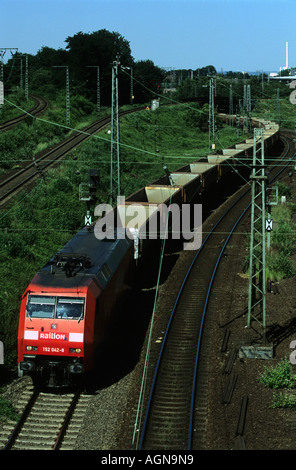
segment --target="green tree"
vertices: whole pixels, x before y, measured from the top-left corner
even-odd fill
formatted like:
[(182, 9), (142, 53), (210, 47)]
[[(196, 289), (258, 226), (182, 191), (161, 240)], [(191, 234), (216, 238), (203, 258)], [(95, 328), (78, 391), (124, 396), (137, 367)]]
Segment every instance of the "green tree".
[(149, 60), (142, 60), (135, 63), (134, 68), (134, 75), (135, 79), (134, 88), (134, 93), (136, 102), (142, 103), (147, 101), (152, 98), (155, 97), (154, 93), (160, 94), (161, 90), (160, 86), (165, 76), (164, 70), (154, 65), (153, 61)]
[[(66, 38), (69, 63), (72, 78), (76, 81), (77, 85), (91, 98), (96, 96), (96, 90), (97, 76), (91, 66), (100, 66), (100, 86), (104, 91), (101, 95), (101, 101), (103, 105), (110, 105), (111, 96), (112, 70), (112, 64), (118, 54), (121, 65), (128, 67), (132, 66), (133, 60), (129, 43), (122, 35), (117, 32), (111, 32), (104, 29), (90, 33), (77, 32), (74, 36)], [(119, 89), (119, 95), (121, 103), (129, 102), (130, 92), (130, 81), (128, 77), (121, 74)]]

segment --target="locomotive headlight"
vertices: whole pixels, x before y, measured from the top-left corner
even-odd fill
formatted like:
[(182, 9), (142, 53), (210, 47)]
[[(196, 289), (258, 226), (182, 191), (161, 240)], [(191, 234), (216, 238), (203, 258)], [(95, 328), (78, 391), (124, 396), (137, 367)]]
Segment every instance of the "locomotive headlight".
[(32, 346), (28, 345), (27, 347), (26, 345), (26, 350), (29, 351), (37, 351), (37, 346)]
[(71, 353), (77, 353), (77, 354), (81, 353), (81, 348), (70, 348), (69, 351)]

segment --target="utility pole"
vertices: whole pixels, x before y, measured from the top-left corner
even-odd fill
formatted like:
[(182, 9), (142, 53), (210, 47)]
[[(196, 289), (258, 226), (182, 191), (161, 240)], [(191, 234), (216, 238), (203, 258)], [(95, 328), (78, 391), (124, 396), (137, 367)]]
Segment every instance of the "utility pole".
[(214, 149), (215, 151), (215, 115), (214, 110), (215, 112), (214, 98), (215, 90), (214, 79), (212, 78), (210, 79), (209, 96), (209, 153), (211, 153)]
[(243, 106), (244, 110), (246, 110), (247, 94), (247, 89), (246, 85), (244, 85), (243, 100)]
[(251, 113), (251, 86), (249, 85), (247, 85), (247, 94), (246, 103), (247, 113)]
[(10, 51), (12, 55), (14, 55), (12, 51), (16, 51), (15, 54), (18, 50), (18, 48), (0, 48), (1, 64), (1, 72), (0, 79), (3, 83), (4, 79), (4, 64), (3, 62), (4, 56), (7, 50), (9, 50)]
[(90, 68), (96, 68), (97, 70), (97, 114), (101, 113), (100, 112), (100, 77), (99, 66), (87, 66)]
[(21, 57), (20, 60), (20, 88), (23, 89), (23, 61)]
[(132, 106), (134, 98), (133, 85), (133, 67), (131, 67), (121, 66), (121, 69), (124, 70), (130, 70), (130, 79), (131, 77), (130, 86), (130, 103)]
[(236, 114), (236, 133), (238, 138), (240, 135), (240, 122), (241, 118), (240, 114)]
[(251, 178), (251, 189), (252, 193), (251, 212), (251, 226), (250, 249), (249, 282), (248, 309), (248, 320), (247, 327), (251, 326), (252, 321), (256, 321), (260, 326), (264, 343), (266, 340), (266, 281), (265, 236), (266, 225), (265, 208), (265, 200), (266, 182), (264, 158), (264, 129), (254, 129), (253, 150), (253, 162)]
[(233, 99), (232, 84), (230, 84), (229, 95), (229, 108), (230, 122), (231, 127), (233, 124)]
[(131, 77), (130, 92), (130, 103), (132, 106), (134, 98), (133, 83), (133, 67), (131, 67)]
[(64, 66), (52, 66), (55, 68), (65, 68), (66, 70), (66, 125), (70, 126), (70, 95), (69, 76), (69, 68), (70, 67), (62, 65)]
[(119, 115), (118, 74), (119, 64), (120, 66), (119, 58), (118, 54), (117, 57), (112, 66), (112, 99), (111, 122), (111, 156), (110, 179), (110, 196), (112, 205), (115, 201), (116, 197), (120, 195), (120, 155), (119, 132)]
[(28, 92), (28, 55), (26, 55), (26, 60), (25, 77), (25, 95), (27, 102), (28, 100), (28, 95), (29, 97)]
[(279, 125), (280, 123), (280, 108), (279, 93), (279, 88), (277, 88), (277, 100), (276, 111), (277, 121)]
[(250, 120), (251, 110), (251, 89), (250, 85), (247, 85), (246, 94), (246, 114), (247, 112), (246, 119), (246, 131), (248, 134)]
[[(4, 85), (4, 61), (3, 63), (4, 56), (7, 50), (9, 50), (10, 51), (12, 55), (14, 55), (12, 51), (15, 51), (15, 54), (18, 50), (18, 48), (0, 48), (1, 65), (0, 76), (0, 82), (2, 82), (1, 89), (2, 89), (3, 97), (3, 103), (4, 101), (4, 93), (3, 89)], [(0, 103), (0, 111), (3, 104)]]

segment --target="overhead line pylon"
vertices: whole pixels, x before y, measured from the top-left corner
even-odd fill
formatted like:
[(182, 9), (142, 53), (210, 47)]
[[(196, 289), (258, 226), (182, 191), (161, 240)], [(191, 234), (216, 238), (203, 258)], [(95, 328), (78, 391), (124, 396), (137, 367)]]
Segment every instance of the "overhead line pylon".
[(265, 225), (266, 221), (265, 212), (265, 202), (266, 182), (267, 178), (265, 174), (264, 155), (264, 129), (254, 129), (253, 150), (253, 163), (251, 177), (251, 192), (252, 196), (251, 209), (251, 226), (250, 249), (249, 280), (248, 311), (248, 328), (253, 320), (259, 323), (262, 329), (262, 334), (265, 342), (266, 336), (266, 270), (265, 235)]
[(112, 66), (112, 99), (111, 122), (111, 157), (110, 180), (110, 191), (111, 205), (116, 201), (116, 197), (120, 195), (120, 148), (119, 125), (119, 104), (118, 81), (118, 69), (120, 64), (119, 59), (118, 55)]

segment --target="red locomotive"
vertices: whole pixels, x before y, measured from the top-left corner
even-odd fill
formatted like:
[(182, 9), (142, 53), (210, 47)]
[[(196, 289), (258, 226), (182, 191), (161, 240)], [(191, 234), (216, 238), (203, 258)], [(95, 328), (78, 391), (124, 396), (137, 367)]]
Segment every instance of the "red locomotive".
[(122, 304), (125, 295), (132, 287), (134, 261), (133, 256), (134, 249), (133, 242), (128, 238), (98, 240), (95, 236), (93, 228), (85, 228), (80, 231), (36, 274), (23, 295), (21, 305), (18, 335), (18, 357), (19, 375), (26, 373), (36, 376), (46, 385), (52, 387), (67, 386), (74, 382), (76, 378), (93, 368), (95, 354), (105, 337), (111, 321)]

